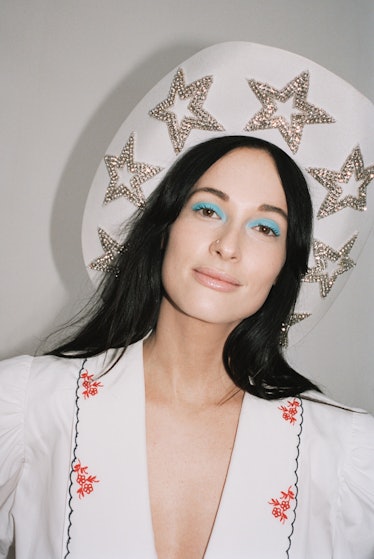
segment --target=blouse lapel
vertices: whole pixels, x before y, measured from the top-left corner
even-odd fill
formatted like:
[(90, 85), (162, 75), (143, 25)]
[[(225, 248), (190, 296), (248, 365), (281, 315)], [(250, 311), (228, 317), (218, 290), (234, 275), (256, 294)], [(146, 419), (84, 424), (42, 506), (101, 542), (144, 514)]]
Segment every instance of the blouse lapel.
[(289, 557), (296, 517), (298, 456), (302, 421), (302, 408), (300, 399), (292, 398), (281, 401), (267, 401), (245, 394), (238, 430), (230, 466), (219, 509), (208, 547), (204, 559), (226, 559), (231, 556), (237, 559), (252, 557), (273, 558)]
[(97, 558), (118, 556), (145, 559), (156, 559), (149, 501), (146, 450), (145, 419), (145, 405), (142, 342), (138, 342), (129, 348), (123, 357), (108, 374), (100, 377), (104, 364), (103, 357), (88, 360), (81, 372), (77, 392), (77, 411), (76, 432), (73, 436), (73, 451), (71, 475), (70, 500), (67, 521), (66, 557), (79, 559), (83, 557)]

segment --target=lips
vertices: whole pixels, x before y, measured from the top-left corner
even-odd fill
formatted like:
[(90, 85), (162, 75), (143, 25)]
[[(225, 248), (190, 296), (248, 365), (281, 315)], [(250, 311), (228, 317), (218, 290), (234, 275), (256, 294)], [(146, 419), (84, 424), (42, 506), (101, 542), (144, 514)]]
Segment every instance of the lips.
[(237, 279), (232, 276), (221, 271), (205, 267), (198, 267), (193, 270), (194, 277), (199, 283), (207, 287), (223, 292), (229, 292), (234, 291), (240, 287), (241, 283)]

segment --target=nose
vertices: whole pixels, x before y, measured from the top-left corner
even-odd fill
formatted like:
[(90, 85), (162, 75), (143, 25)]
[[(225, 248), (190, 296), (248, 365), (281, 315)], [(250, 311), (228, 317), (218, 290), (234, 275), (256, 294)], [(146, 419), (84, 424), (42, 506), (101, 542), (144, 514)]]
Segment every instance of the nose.
[(223, 260), (239, 260), (241, 252), (240, 249), (240, 244), (239, 233), (232, 230), (223, 232), (221, 229), (221, 234), (211, 243), (210, 248), (211, 253), (219, 255)]

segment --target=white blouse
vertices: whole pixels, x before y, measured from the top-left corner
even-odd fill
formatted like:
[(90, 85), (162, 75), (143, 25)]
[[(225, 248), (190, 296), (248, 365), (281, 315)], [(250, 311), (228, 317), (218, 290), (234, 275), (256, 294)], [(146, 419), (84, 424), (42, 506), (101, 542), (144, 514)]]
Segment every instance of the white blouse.
[[(144, 382), (142, 341), (129, 348), (112, 370), (104, 376), (99, 376), (110, 356), (101, 355), (87, 360), (23, 356), (0, 363), (0, 557), (4, 559), (14, 538), (17, 559), (118, 559), (157, 559), (152, 526), (147, 474)], [(244, 398), (232, 457), (219, 508), (204, 559), (374, 559), (374, 418), (364, 412), (344, 409), (316, 392), (306, 395), (318, 399), (319, 403), (297, 398), (268, 401), (246, 394)]]

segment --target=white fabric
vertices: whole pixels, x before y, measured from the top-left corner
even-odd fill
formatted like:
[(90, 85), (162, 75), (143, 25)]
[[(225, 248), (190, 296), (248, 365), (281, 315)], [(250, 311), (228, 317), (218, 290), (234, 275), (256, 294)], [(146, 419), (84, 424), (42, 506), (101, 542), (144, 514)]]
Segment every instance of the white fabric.
[[(98, 375), (104, 367), (104, 356), (88, 359), (83, 368), (81, 359), (70, 360), (51, 357), (21, 357), (2, 362), (0, 368), (0, 558), (6, 557), (8, 547), (15, 533), (17, 559), (103, 558), (156, 559), (148, 490), (145, 435), (145, 411), (142, 342), (132, 345), (116, 366), (93, 385), (94, 379), (80, 374)], [(245, 395), (231, 463), (220, 506), (206, 554), (205, 559), (261, 559), (289, 557), (293, 559), (372, 559), (374, 555), (374, 419), (368, 414), (341, 408), (323, 397), (325, 404), (291, 399), (270, 402)], [(297, 493), (296, 498), (283, 498), (285, 521), (272, 514), (275, 499), (282, 503), (282, 492)], [(77, 472), (71, 472), (71, 463), (81, 467), (92, 492), (85, 493), (77, 481)], [(286, 413), (292, 408), (296, 412), (293, 416)], [(84, 492), (79, 498), (78, 488)]]

